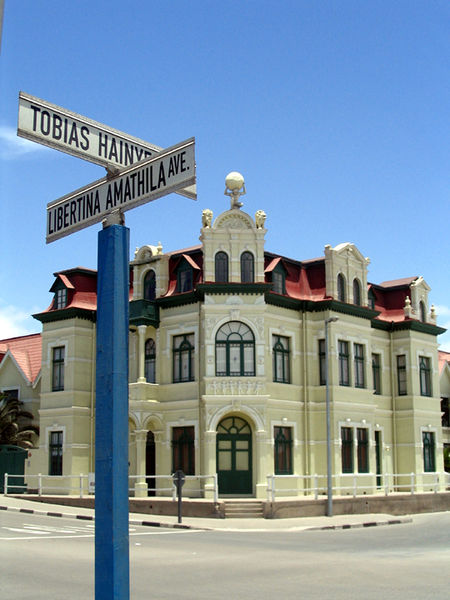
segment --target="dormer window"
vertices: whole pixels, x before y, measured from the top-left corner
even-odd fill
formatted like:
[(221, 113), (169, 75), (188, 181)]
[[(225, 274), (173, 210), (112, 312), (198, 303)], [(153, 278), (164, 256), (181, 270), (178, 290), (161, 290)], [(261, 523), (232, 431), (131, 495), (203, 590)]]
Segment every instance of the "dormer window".
[(338, 300), (342, 302), (346, 302), (346, 287), (345, 278), (343, 274), (339, 272), (337, 279), (337, 292)]
[(64, 308), (67, 304), (67, 289), (64, 287), (62, 287), (57, 290), (56, 291), (54, 297), (54, 309), (58, 310)]
[(252, 253), (248, 251), (244, 251), (241, 256), (241, 283), (254, 283), (254, 257)]
[(146, 274), (144, 278), (144, 300), (154, 300), (156, 296), (156, 279), (154, 270), (149, 270)]
[(192, 267), (184, 259), (180, 264), (177, 271), (177, 292), (187, 292), (193, 290), (193, 272)]
[(286, 294), (285, 283), (286, 275), (284, 267), (279, 263), (272, 272), (272, 289), (275, 293), (282, 294)]
[(229, 278), (228, 271), (228, 256), (224, 251), (219, 251), (215, 256), (215, 282), (228, 282)]

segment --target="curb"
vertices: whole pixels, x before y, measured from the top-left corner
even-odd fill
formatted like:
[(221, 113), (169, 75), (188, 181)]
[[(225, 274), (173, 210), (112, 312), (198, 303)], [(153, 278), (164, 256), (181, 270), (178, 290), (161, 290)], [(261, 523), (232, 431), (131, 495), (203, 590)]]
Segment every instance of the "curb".
[[(56, 517), (71, 518), (80, 520), (95, 521), (95, 517), (91, 515), (68, 513), (64, 513), (52, 511), (47, 511), (32, 509), (15, 507), (1, 506), (0, 504), (0, 511), (4, 511), (8, 510), (28, 514), (33, 514), (43, 516)], [(191, 526), (191, 525), (175, 523), (165, 523), (154, 521), (149, 521), (129, 520), (129, 524), (153, 527), (157, 527), (177, 529), (188, 529), (203, 530), (207, 531), (211, 530), (210, 528)]]
[[(338, 525), (308, 526), (300, 526), (288, 529), (291, 531), (313, 531), (342, 530), (404, 524), (412, 523), (413, 519), (409, 516), (404, 518), (392, 519), (385, 521), (373, 521), (358, 523), (353, 523)], [(205, 527), (176, 523), (166, 523), (158, 521), (138, 520), (129, 520), (129, 525), (137, 525), (149, 527), (155, 527), (186, 530), (213, 531), (228, 531), (232, 532), (241, 531), (263, 531), (268, 532), (280, 530), (276, 529), (268, 529), (261, 527), (253, 529), (221, 528)], [(8, 510), (28, 514), (34, 514), (43, 516), (71, 518), (79, 520), (95, 521), (95, 517), (92, 515), (69, 513), (65, 513), (7, 506), (0, 505), (0, 511), (4, 511)]]
[(338, 525), (317, 526), (309, 527), (305, 527), (304, 531), (305, 530), (313, 531), (322, 530), (336, 530), (347, 529), (366, 528), (380, 526), (394, 525), (412, 523), (413, 519), (409, 517), (404, 518), (388, 520), (389, 521), (376, 521), (359, 523)]

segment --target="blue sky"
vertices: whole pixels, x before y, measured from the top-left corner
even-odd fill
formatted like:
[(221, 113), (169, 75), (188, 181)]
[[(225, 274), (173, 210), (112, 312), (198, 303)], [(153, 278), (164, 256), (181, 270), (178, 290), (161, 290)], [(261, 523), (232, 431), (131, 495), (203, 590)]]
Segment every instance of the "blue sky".
[[(53, 272), (76, 266), (96, 267), (98, 224), (51, 244), (45, 245), (45, 216), (47, 203), (105, 175), (103, 168), (16, 137), (19, 89), (165, 148), (195, 135), (198, 202), (173, 194), (126, 213), (126, 224), (130, 228), (131, 256), (136, 246), (161, 242), (166, 252), (198, 243), (202, 208), (211, 208), (216, 215), (229, 207), (229, 199), (223, 195), (225, 174), (236, 169), (244, 175), (247, 189), (243, 209), (252, 214), (262, 208), (267, 214), (266, 249), (300, 260), (323, 255), (324, 245), (351, 241), (370, 259), (369, 281), (376, 282), (422, 274), (432, 289), (430, 301), (436, 305), (439, 325), (450, 328), (449, 225), (450, 5), (447, 0), (326, 1), (248, 0), (132, 1), (6, 0), (1, 51), (0, 184), (2, 259), (0, 273), (0, 338), (41, 330), (38, 322), (28, 316), (49, 306)], [(443, 349), (450, 350), (450, 333), (439, 337)]]

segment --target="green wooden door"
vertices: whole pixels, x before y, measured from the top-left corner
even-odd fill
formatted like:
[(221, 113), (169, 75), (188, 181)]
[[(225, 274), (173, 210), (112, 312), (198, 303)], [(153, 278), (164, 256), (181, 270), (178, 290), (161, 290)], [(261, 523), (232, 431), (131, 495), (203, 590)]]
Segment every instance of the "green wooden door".
[[(0, 493), (4, 493), (4, 474), (8, 472), (8, 493), (14, 494), (23, 493), (26, 491), (25, 487), (24, 476), (25, 462), (28, 452), (23, 448), (11, 445), (2, 445), (0, 448)], [(16, 478), (12, 476), (16, 474)]]
[(252, 494), (252, 439), (250, 427), (246, 421), (238, 417), (227, 417), (221, 421), (217, 429), (217, 450), (216, 454), (218, 478), (219, 493), (224, 494)]

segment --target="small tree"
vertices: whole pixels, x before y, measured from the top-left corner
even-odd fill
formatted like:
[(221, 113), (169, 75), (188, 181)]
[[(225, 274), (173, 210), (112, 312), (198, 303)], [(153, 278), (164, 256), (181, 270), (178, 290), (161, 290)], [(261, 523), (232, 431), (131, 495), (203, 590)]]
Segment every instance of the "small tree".
[(15, 398), (9, 398), (4, 394), (0, 394), (0, 445), (15, 445), (26, 449), (33, 447), (32, 439), (33, 435), (39, 435), (39, 428), (31, 423), (24, 423), (23, 420), (30, 421), (34, 418), (30, 412), (22, 409), (23, 403)]

